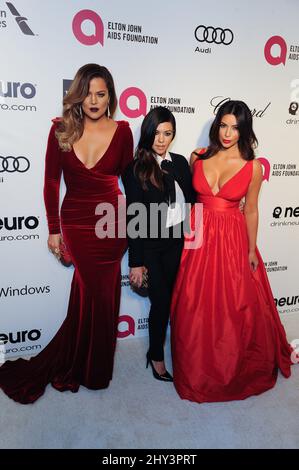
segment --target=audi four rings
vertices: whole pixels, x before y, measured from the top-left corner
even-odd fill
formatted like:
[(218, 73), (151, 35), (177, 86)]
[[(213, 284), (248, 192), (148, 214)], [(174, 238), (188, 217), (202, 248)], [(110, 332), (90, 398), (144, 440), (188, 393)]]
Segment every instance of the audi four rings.
[(22, 156), (17, 157), (9, 156), (6, 157), (0, 156), (0, 173), (6, 172), (9, 173), (17, 172), (22, 173), (26, 172), (29, 168), (30, 167), (30, 163), (28, 159), (26, 157)]
[(233, 32), (227, 28), (223, 29), (219, 27), (215, 28), (211, 26), (207, 27), (203, 25), (199, 25), (195, 30), (195, 38), (200, 42), (206, 42), (210, 44), (212, 43), (228, 45), (232, 43), (234, 36)]

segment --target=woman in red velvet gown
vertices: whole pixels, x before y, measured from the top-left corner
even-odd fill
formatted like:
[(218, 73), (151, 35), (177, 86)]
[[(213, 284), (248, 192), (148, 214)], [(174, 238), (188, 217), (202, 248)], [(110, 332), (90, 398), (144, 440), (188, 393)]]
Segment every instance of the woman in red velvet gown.
[[(197, 194), (197, 202), (203, 203), (203, 243), (196, 249), (184, 249), (173, 295), (171, 324), (174, 384), (181, 398), (199, 402), (215, 402), (241, 399), (264, 392), (275, 385), (278, 368), (286, 378), (290, 375), (291, 351), (275, 305), (261, 256), (256, 246), (258, 219), (257, 199), (262, 181), (262, 171), (260, 163), (254, 159), (253, 147), (257, 142), (252, 127), (252, 116), (246, 104), (239, 101), (228, 101), (220, 107), (210, 131), (210, 145), (207, 149), (194, 152), (191, 159), (193, 167), (193, 185)], [(239, 202), (245, 196), (244, 214), (239, 211)]]
[[(49, 229), (48, 247), (59, 258), (63, 255), (64, 243), (75, 267), (71, 290), (67, 317), (56, 335), (40, 354), (29, 361), (21, 359), (7, 362), (0, 368), (0, 386), (9, 397), (21, 403), (33, 403), (42, 393), (49, 382), (59, 391), (70, 390), (77, 393), (80, 384), (94, 390), (108, 387), (112, 375), (120, 299), (120, 263), (127, 246), (125, 235), (125, 217), (118, 220), (116, 210), (115, 237), (101, 238), (96, 226), (100, 218), (95, 212), (99, 203), (109, 203), (116, 209), (122, 197), (117, 181), (133, 157), (133, 143), (131, 131), (126, 121), (113, 121), (109, 116), (116, 108), (116, 99), (112, 75), (106, 68), (95, 64), (87, 64), (79, 69), (64, 101), (63, 118), (55, 121), (50, 131), (46, 156), (44, 195)], [(62, 171), (66, 186), (66, 193), (59, 216), (59, 185)], [(118, 236), (118, 223), (122, 223), (124, 236)]]

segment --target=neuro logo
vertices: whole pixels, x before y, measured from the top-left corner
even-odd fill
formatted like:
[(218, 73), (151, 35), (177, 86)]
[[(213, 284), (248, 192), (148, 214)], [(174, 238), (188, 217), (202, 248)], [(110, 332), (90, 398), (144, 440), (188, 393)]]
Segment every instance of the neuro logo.
[(256, 159), (262, 164), (263, 170), (263, 180), (269, 181), (270, 173), (270, 164), (268, 160), (264, 157), (260, 157)]
[[(122, 112), (125, 116), (131, 118), (137, 118), (141, 116), (145, 116), (147, 111), (147, 100), (146, 96), (142, 90), (136, 87), (130, 87), (125, 89), (120, 96), (119, 101), (119, 105)], [(132, 96), (138, 99), (138, 103), (137, 107), (129, 107), (128, 101)]]
[(2, 344), (6, 344), (8, 342), (12, 344), (24, 342), (29, 340), (30, 341), (37, 341), (41, 336), (41, 331), (37, 329), (35, 329), (28, 331), (29, 330), (17, 331), (19, 332), (0, 333), (0, 340)]
[[(85, 45), (90, 46), (99, 43), (103, 46), (104, 44), (104, 26), (101, 17), (95, 12), (91, 10), (86, 9), (78, 12), (73, 19), (72, 26), (73, 33), (78, 41)], [(86, 34), (82, 29), (82, 26), (85, 21), (88, 21), (92, 23), (94, 27), (94, 33), (90, 34)]]
[(10, 231), (15, 230), (21, 230), (26, 228), (27, 229), (32, 230), (37, 228), (39, 224), (39, 221), (37, 217), (33, 216), (23, 217), (25, 216), (22, 216), (18, 217), (8, 217), (0, 218), (0, 230), (3, 228)]
[[(299, 217), (299, 207), (286, 207), (283, 214), (284, 217)], [(282, 207), (278, 206), (273, 209), (273, 216), (275, 219), (279, 219), (282, 213)]]
[(289, 114), (293, 115), (297, 115), (298, 110), (299, 106), (299, 103), (294, 101), (290, 103), (289, 108)]
[[(118, 327), (118, 338), (124, 338), (131, 335), (135, 336), (135, 322), (133, 318), (131, 316), (127, 315), (121, 315), (123, 316), (119, 316)], [(123, 322), (127, 323), (127, 329), (122, 331), (120, 331), (119, 326), (121, 323), (125, 323)]]
[[(287, 305), (290, 306), (295, 305), (299, 303), (299, 296), (297, 295), (293, 295), (295, 296), (282, 297), (278, 299), (274, 298), (274, 299), (276, 306), (280, 306), (279, 307)], [(291, 344), (290, 342), (291, 346), (293, 346), (292, 342)], [(295, 340), (293, 341), (297, 341), (299, 340)]]
[[(294, 207), (288, 206), (290, 207), (285, 207), (283, 215), (283, 217), (287, 218), (288, 217), (295, 217), (295, 218), (299, 217), (299, 205), (298, 207)], [(273, 213), (273, 217), (276, 218), (280, 218), (282, 214), (283, 210), (282, 207), (278, 206), (274, 208)]]
[(23, 34), (28, 35), (34, 36), (35, 35), (28, 25), (27, 23), (28, 19), (25, 17), (20, 15), (20, 14), (16, 9), (12, 3), (8, 2), (6, 2), (7, 5), (10, 11), (15, 18), (16, 21)]
[(274, 208), (273, 213), (273, 217), (276, 218), (280, 218), (282, 212), (282, 208), (278, 206)]
[(5, 82), (1, 80), (0, 81), (0, 97), (7, 98), (18, 98), (20, 93), (23, 98), (27, 99), (31, 99), (35, 97), (36, 93), (36, 89), (34, 85), (30, 83), (25, 83), (21, 84), (20, 82)]
[[(287, 45), (284, 39), (280, 36), (271, 36), (273, 37), (269, 38), (265, 45), (264, 50), (264, 54), (266, 59), (269, 64), (275, 66), (281, 64), (281, 62), (284, 66), (286, 62), (287, 50)], [(278, 55), (274, 55), (272, 54), (272, 50), (273, 46), (277, 46), (279, 47), (279, 51)]]

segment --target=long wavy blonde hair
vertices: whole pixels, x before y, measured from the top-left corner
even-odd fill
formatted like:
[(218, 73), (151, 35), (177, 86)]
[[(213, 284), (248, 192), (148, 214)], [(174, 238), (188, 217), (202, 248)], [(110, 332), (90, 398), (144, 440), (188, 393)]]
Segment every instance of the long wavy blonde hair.
[(110, 72), (106, 67), (91, 63), (83, 66), (78, 70), (70, 87), (63, 100), (63, 115), (56, 131), (56, 136), (58, 140), (60, 148), (64, 151), (70, 151), (74, 142), (80, 139), (83, 133), (84, 123), (82, 108), (82, 103), (88, 94), (90, 81), (94, 78), (101, 78), (105, 81), (109, 95), (109, 103), (106, 113), (108, 116), (108, 107), (111, 117), (116, 109), (117, 102), (113, 78)]

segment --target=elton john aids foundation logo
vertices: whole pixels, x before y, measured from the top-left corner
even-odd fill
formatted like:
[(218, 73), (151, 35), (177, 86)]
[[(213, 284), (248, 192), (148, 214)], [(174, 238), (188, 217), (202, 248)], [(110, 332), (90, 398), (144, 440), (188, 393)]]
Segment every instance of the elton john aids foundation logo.
[(147, 112), (147, 99), (145, 94), (140, 88), (134, 87), (129, 87), (122, 92), (119, 99), (119, 105), (121, 110), (124, 115), (130, 118), (137, 118), (141, 116), (145, 116)]
[(288, 47), (286, 42), (284, 38), (278, 35), (276, 35), (269, 38), (266, 43), (264, 47), (264, 54), (265, 58), (270, 65), (276, 66), (281, 64), (286, 65), (286, 60), (299, 60), (299, 45), (290, 45), (289, 50), (289, 54), (287, 58), (288, 51)]
[(261, 163), (263, 171), (263, 182), (265, 179), (268, 183), (269, 182), (270, 174), (270, 164), (268, 160), (264, 157), (258, 157), (257, 160)]
[[(103, 47), (104, 43), (104, 26), (101, 17), (95, 12), (91, 10), (86, 9), (78, 12), (73, 19), (72, 25), (72, 29), (75, 36), (79, 42), (85, 45), (89, 46), (94, 45), (100, 43)], [(89, 28), (87, 32), (85, 28)], [(90, 31), (90, 27), (92, 28)]]
[(120, 315), (118, 321), (118, 333), (117, 337), (120, 338), (125, 338), (131, 335), (135, 336), (135, 322), (133, 318), (131, 316), (127, 315)]
[[(287, 52), (287, 45), (284, 39), (280, 36), (274, 36), (270, 38), (269, 38), (265, 45), (264, 50), (264, 54), (267, 61), (270, 65), (274, 65), (275, 66), (281, 64), (281, 63), (285, 65)], [(279, 53), (274, 55), (273, 51), (274, 47), (279, 48)]]
[(85, 9), (78, 12), (73, 18), (72, 27), (73, 33), (79, 42), (90, 47), (97, 44), (104, 46), (104, 38), (105, 30), (107, 31), (106, 38), (110, 40), (128, 42), (132, 44), (136, 44), (153, 46), (158, 44), (159, 40), (157, 36), (143, 33), (143, 25), (137, 24), (126, 23), (122, 21), (107, 20), (105, 27), (100, 15), (93, 10)]

